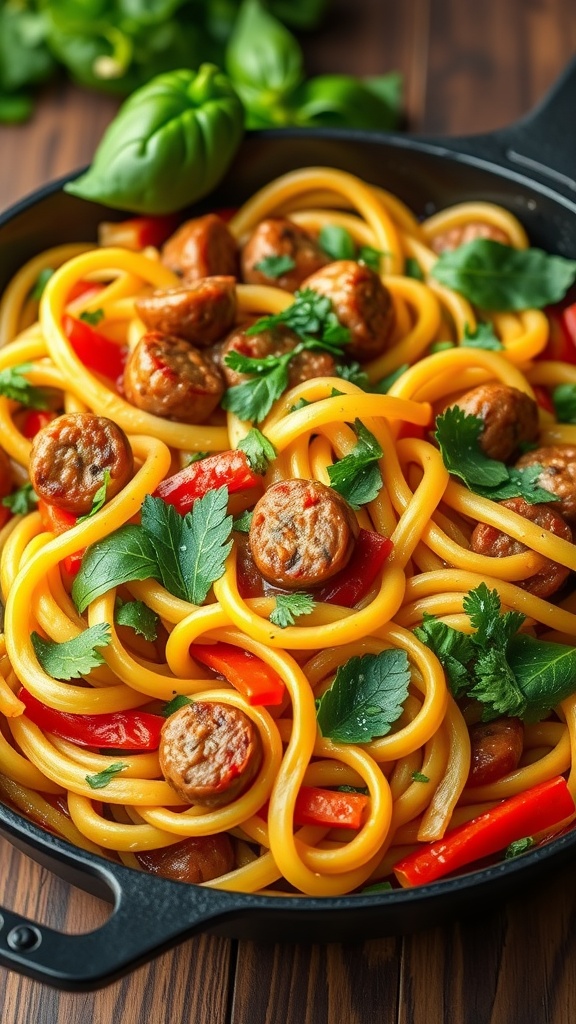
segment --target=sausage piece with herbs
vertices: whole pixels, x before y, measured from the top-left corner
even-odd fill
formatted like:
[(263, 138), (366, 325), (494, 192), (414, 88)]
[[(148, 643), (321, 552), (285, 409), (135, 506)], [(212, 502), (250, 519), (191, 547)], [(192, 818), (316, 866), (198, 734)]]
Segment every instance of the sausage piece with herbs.
[(476, 724), (470, 727), (471, 753), (471, 763), (467, 786), (483, 786), (497, 781), (517, 768), (523, 751), (524, 729), (520, 719), (513, 717), (502, 717), (489, 722)]
[(188, 423), (201, 423), (207, 419), (219, 403), (224, 390), (224, 383), (218, 368), (198, 350), (183, 339), (152, 330), (143, 336), (131, 354), (124, 371), (124, 389), (127, 400), (136, 407), (157, 416)]
[[(328, 263), (329, 259), (316, 242), (305, 230), (287, 218), (269, 218), (260, 222), (244, 246), (241, 255), (241, 268), (243, 280), (247, 283), (269, 285), (293, 292), (299, 289), (305, 279)], [(277, 273), (275, 268), (283, 268)]]
[[(228, 366), (225, 358), (229, 353), (234, 351), (251, 358), (263, 358), (270, 355), (281, 356), (294, 349), (301, 339), (291, 328), (281, 323), (274, 327), (264, 329), (255, 334), (247, 334), (248, 326), (239, 327), (230, 334), (219, 349), (218, 360), (229, 388), (243, 383), (251, 378), (249, 374), (242, 374)], [(316, 351), (304, 351), (295, 356), (288, 365), (288, 387), (291, 388), (307, 380), (324, 376), (333, 376), (337, 373), (335, 359), (328, 352)]]
[(185, 287), (163, 291), (155, 291), (136, 300), (135, 305), (139, 316), (149, 330), (180, 337), (197, 346), (204, 347), (212, 344), (224, 337), (234, 325), (236, 314), (236, 279), (230, 276), (214, 276), (201, 279)]
[(353, 510), (337, 492), (320, 482), (301, 479), (279, 481), (269, 488), (255, 506), (249, 533), (249, 540), (252, 556), (258, 570), (265, 579), (277, 586), (294, 589), (320, 586), (342, 569), (350, 559), (358, 532), (358, 526)]
[(191, 884), (200, 884), (227, 873), (234, 868), (234, 853), (229, 836), (225, 833), (218, 833), (214, 835), (191, 837), (161, 849), (139, 852), (136, 856), (145, 871), (170, 879)]
[(223, 220), (215, 214), (211, 213), (204, 216), (186, 221), (164, 244), (161, 255), (162, 261), (169, 269), (181, 276), (186, 283), (193, 282), (205, 277), (220, 275), (236, 277), (238, 272), (238, 255), (236, 241)]
[(527, 394), (513, 387), (499, 383), (487, 383), (479, 386), (463, 394), (453, 405), (457, 406), (467, 414), (481, 418), (485, 422), (480, 438), (480, 446), (488, 457), (505, 462), (516, 456), (522, 443), (534, 441), (538, 436), (539, 428), (537, 403)]
[[(560, 513), (553, 507), (541, 504), (530, 504), (522, 498), (518, 497), (499, 502), (502, 507), (510, 509), (540, 527), (565, 540), (572, 541), (572, 531)], [(479, 522), (471, 535), (471, 547), (474, 552), (492, 557), (502, 557), (527, 551), (526, 545), (494, 527)], [(515, 584), (535, 596), (543, 598), (547, 598), (557, 591), (569, 575), (571, 569), (546, 558), (546, 564), (539, 572)]]
[(393, 303), (389, 292), (377, 274), (367, 266), (351, 260), (342, 260), (331, 263), (305, 280), (302, 286), (330, 298), (336, 315), (341, 324), (350, 330), (350, 340), (345, 349), (347, 357), (363, 361), (375, 358), (389, 347), (394, 319)]
[(104, 474), (108, 470), (109, 478), (106, 495), (108, 499), (114, 497), (131, 478), (133, 473), (133, 455), (128, 439), (122, 429), (110, 419), (87, 412), (61, 415), (37, 432), (32, 444), (29, 467), (30, 480), (36, 493), (47, 502), (76, 516), (86, 515), (92, 509), (94, 496), (104, 482)]
[(520, 457), (516, 464), (517, 468), (524, 468), (537, 464), (542, 466), (542, 471), (537, 479), (538, 485), (560, 499), (554, 502), (554, 507), (569, 523), (576, 523), (576, 446), (567, 444), (537, 448)]
[(239, 709), (228, 704), (204, 701), (195, 701), (180, 709), (168, 718), (162, 729), (159, 751), (160, 768), (164, 776), (184, 802), (216, 807), (230, 803), (245, 791), (258, 773), (263, 758), (260, 736), (252, 721)]
[(510, 245), (510, 239), (504, 231), (495, 225), (479, 221), (458, 225), (437, 234), (431, 239), (430, 244), (433, 251), (438, 254), (456, 249), (463, 245), (479, 239), (487, 239), (499, 242), (506, 245)]

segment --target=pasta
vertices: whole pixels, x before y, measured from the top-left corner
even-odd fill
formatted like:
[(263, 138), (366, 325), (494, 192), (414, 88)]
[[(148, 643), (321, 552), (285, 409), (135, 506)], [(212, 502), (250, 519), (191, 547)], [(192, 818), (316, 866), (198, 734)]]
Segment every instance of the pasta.
[[(368, 250), (389, 295), (393, 319), (389, 342), (377, 354), (360, 360), (364, 386), (336, 372), (300, 380), (277, 396), (257, 426), (274, 450), (260, 484), (228, 494), (228, 511), (240, 518), (270, 489), (295, 479), (331, 486), (334, 467), (357, 449), (362, 427), (381, 453), (371, 460), (382, 483), (354, 512), (353, 531), (391, 540), (386, 560), (351, 606), (318, 598), (313, 586), (305, 611), (278, 625), (278, 597), (287, 591), (267, 585), (255, 596), (245, 586), (246, 536), (234, 531), (223, 569), (201, 602), (187, 599), (153, 574), (130, 577), (94, 595), (81, 612), (72, 592), (74, 558), (137, 522), (146, 500), (193, 458), (236, 450), (252, 425), (220, 406), (200, 424), (138, 408), (101, 370), (92, 368), (72, 342), (66, 317), (93, 326), (117, 352), (134, 352), (147, 329), (135, 304), (156, 290), (178, 289), (182, 282), (157, 251), (78, 244), (53, 248), (29, 261), (8, 286), (0, 304), (0, 372), (24, 374), (26, 385), (50, 395), (54, 411), (75, 415), (89, 413), (112, 420), (128, 437), (134, 468), (126, 482), (91, 515), (72, 519), (69, 529), (49, 528), (44, 507), (11, 516), (0, 531), (0, 577), (6, 626), (0, 649), (0, 791), (2, 798), (75, 844), (140, 869), (152, 869), (145, 858), (188, 840), (227, 834), (234, 854), (233, 864), (201, 884), (245, 892), (290, 892), (327, 896), (354, 892), (389, 878), (395, 864), (424, 843), (438, 841), (451, 829), (542, 782), (567, 774), (569, 791), (576, 800), (576, 694), (563, 695), (540, 723), (525, 725), (518, 762), (493, 781), (470, 786), (471, 727), (481, 716), (475, 701), (454, 699), (446, 666), (416, 628), (429, 617), (470, 637), (466, 598), (483, 583), (500, 598), (502, 613), (522, 613), (526, 635), (570, 646), (576, 630), (575, 596), (563, 589), (555, 602), (524, 585), (552, 563), (576, 571), (576, 549), (569, 538), (466, 486), (449, 469), (432, 435), (434, 418), (469, 390), (496, 383), (532, 399), (545, 389), (576, 384), (576, 366), (542, 355), (549, 341), (550, 320), (541, 309), (486, 313), (432, 275), (441, 238), (468, 231), (523, 250), (530, 245), (522, 227), (508, 211), (487, 203), (461, 204), (419, 223), (399, 199), (342, 171), (309, 167), (271, 182), (232, 216), (228, 229), (241, 246), (264, 219), (283, 216), (314, 239), (324, 229), (338, 229), (356, 250)], [(28, 696), (54, 712), (83, 716), (161, 712), (179, 694), (203, 705), (242, 711), (263, 754), (249, 783), (226, 803), (185, 802), (163, 772), (158, 750), (104, 750), (96, 743), (76, 743), (36, 723)], [(409, 666), (410, 680), (396, 719), (370, 739), (350, 742), (321, 735), (316, 705), (349, 661), (393, 651)], [(212, 670), (205, 651), (213, 644), (244, 652), (280, 682), (281, 701), (262, 704)], [(36, 640), (64, 645), (90, 630), (108, 630), (100, 663), (68, 679), (49, 673)], [(26, 482), (33, 443), (25, 403), (5, 391), (0, 396), (0, 433), (17, 483)], [(347, 827), (294, 817), (302, 787), (363, 797), (361, 822)], [(237, 322), (284, 313), (295, 297), (273, 284), (237, 284)], [(118, 621), (118, 606), (139, 601), (158, 622), (155, 644)], [(558, 422), (553, 408), (540, 408), (540, 444), (574, 444), (576, 427)], [(510, 552), (496, 558), (470, 543), (476, 523), (512, 539)], [(41, 271), (52, 271), (39, 304), (29, 297)], [(494, 343), (484, 349), (468, 341), (489, 324)]]

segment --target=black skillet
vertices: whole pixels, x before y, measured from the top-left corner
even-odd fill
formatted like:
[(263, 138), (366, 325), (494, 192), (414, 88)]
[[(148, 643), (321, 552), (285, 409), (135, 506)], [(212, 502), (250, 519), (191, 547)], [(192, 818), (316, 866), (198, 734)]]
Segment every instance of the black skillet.
[[(294, 941), (349, 941), (418, 930), (507, 895), (522, 884), (529, 891), (532, 881), (576, 855), (576, 830), (516, 859), (418, 889), (326, 899), (252, 896), (184, 885), (129, 869), (73, 847), (41, 829), (0, 803), (0, 832), (15, 846), (74, 885), (112, 902), (115, 908), (105, 926), (89, 934), (69, 936), (38, 925), (9, 910), (0, 910), (0, 964), (61, 988), (86, 989), (101, 986), (181, 940), (203, 930), (239, 938)], [(419, 216), (464, 200), (481, 199), (504, 205), (525, 224), (533, 245), (576, 259), (576, 59), (535, 112), (509, 128), (487, 135), (461, 139), (431, 140), (339, 130), (260, 132), (246, 138), (232, 171), (205, 208), (236, 205), (273, 177), (298, 167), (322, 164), (347, 170), (397, 193)], [(0, 289), (23, 262), (43, 249), (59, 243), (95, 238), (96, 226), (103, 217), (120, 219), (122, 215), (64, 194), (58, 181), (44, 188), (0, 217)]]

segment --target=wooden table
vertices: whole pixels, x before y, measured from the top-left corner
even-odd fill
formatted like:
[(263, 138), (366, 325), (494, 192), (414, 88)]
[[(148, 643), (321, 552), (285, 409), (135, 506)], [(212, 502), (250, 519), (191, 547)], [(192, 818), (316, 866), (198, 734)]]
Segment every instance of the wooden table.
[[(458, 923), (405, 938), (390, 938), (361, 945), (313, 947), (239, 943), (208, 937), (194, 939), (104, 990), (91, 995), (61, 993), (0, 970), (0, 1020), (6, 1024), (107, 1024), (114, 1019), (125, 1024), (191, 1023), (200, 1024), (440, 1024), (572, 1024), (576, 1019), (576, 872), (568, 868), (516, 900), (470, 923)], [(305, 43), (309, 72), (345, 71), (372, 74), (396, 68), (405, 74), (407, 111), (412, 129), (429, 133), (466, 133), (499, 127), (522, 115), (540, 98), (576, 49), (576, 7), (571, 0), (374, 0), (333, 0), (331, 23)], [(96, 142), (115, 109), (115, 101), (60, 84), (45, 92), (32, 123), (18, 128), (0, 127), (0, 209), (47, 180), (88, 162)], [(107, 906), (55, 879), (1, 841), (0, 903), (59, 929), (80, 932), (99, 926), (108, 914)]]

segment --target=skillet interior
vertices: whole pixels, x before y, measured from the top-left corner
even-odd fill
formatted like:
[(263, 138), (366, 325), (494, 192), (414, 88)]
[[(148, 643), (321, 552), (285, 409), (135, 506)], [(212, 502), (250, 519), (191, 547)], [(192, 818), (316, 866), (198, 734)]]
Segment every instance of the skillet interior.
[[(62, 987), (85, 988), (101, 985), (188, 935), (206, 929), (237, 937), (295, 941), (347, 941), (418, 929), (503, 895), (572, 856), (576, 848), (576, 832), (512, 861), (415, 890), (396, 891), (388, 894), (320, 899), (257, 897), (182, 885), (132, 871), (69, 846), (0, 804), (0, 831), (25, 852), (80, 887), (115, 902), (115, 912), (103, 929), (85, 936), (65, 936), (45, 928), (38, 929), (36, 948), (19, 948), (14, 936), (24, 919), (8, 911), (0, 912), (0, 963)], [(456, 202), (479, 198), (506, 206), (525, 224), (533, 244), (576, 259), (576, 195), (569, 184), (554, 190), (545, 173), (532, 182), (518, 165), (498, 166), (493, 162), (510, 148), (507, 132), (463, 142), (425, 142), (400, 136), (373, 137), (361, 132), (260, 132), (246, 138), (233, 172), (203, 208), (236, 205), (274, 176), (310, 164), (328, 165), (350, 171), (399, 195), (420, 216)], [(123, 214), (67, 196), (56, 182), (0, 218), (0, 288), (24, 261), (41, 250), (63, 242), (95, 239), (97, 224), (103, 219), (121, 219)]]

